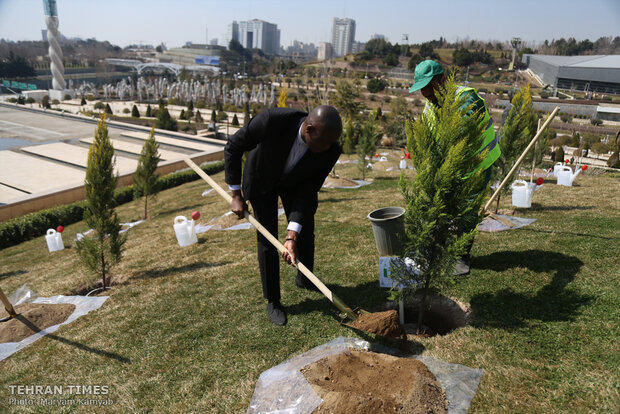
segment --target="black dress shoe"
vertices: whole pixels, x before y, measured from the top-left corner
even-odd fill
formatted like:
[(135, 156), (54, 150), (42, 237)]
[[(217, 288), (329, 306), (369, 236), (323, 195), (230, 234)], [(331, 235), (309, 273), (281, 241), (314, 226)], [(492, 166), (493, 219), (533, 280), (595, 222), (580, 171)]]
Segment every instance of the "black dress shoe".
[(298, 275), (297, 274), (295, 282), (296, 286), (302, 289), (304, 289), (312, 291), (320, 292), (320, 291), (310, 280), (305, 277)]
[(277, 325), (282, 326), (286, 325), (287, 321), (287, 317), (285, 312), (282, 306), (279, 301), (268, 302), (267, 308), (269, 320), (273, 323)]

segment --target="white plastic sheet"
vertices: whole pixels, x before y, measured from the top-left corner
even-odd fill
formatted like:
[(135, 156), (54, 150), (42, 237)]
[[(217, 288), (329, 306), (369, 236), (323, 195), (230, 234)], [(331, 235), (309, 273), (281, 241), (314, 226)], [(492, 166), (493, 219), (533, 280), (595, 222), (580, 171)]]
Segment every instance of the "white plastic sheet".
[(490, 217), (486, 217), (478, 226), (478, 230), (484, 232), (494, 232), (517, 229), (531, 224), (536, 221), (536, 219), (528, 218), (523, 218), (505, 215), (496, 214), (497, 216), (510, 222), (515, 226), (510, 227), (503, 223)]
[[(354, 338), (339, 337), (304, 353), (290, 359), (262, 373), (258, 380), (247, 414), (295, 414), (310, 413), (320, 405), (323, 400), (316, 394), (299, 369), (328, 356), (344, 352), (350, 348), (359, 349), (374, 350), (372, 346), (366, 341)], [(444, 390), (449, 404), (448, 414), (466, 414), (483, 374), (482, 370), (469, 368), (462, 365), (448, 363), (428, 356), (414, 356), (428, 367)], [(381, 352), (392, 353), (390, 349), (382, 349)]]
[[(220, 231), (239, 230), (244, 230), (252, 228), (251, 223), (247, 222), (241, 223), (230, 227), (224, 228), (218, 224), (209, 224), (220, 218), (228, 216), (234, 213), (230, 211), (221, 216), (216, 218), (211, 219), (207, 224), (195, 224), (195, 230), (196, 234), (203, 233), (210, 230)], [(284, 209), (280, 208), (278, 211), (278, 216), (284, 214)]]
[[(139, 221), (125, 223), (121, 223), (121, 227), (125, 226), (126, 228), (120, 230), (118, 234), (121, 234), (127, 231), (133, 227), (138, 225), (145, 221), (143, 220), (137, 220)], [(76, 236), (76, 241), (80, 241), (83, 237), (89, 234), (94, 231), (94, 229), (90, 229), (82, 233), (77, 233)]]
[(75, 304), (75, 310), (64, 322), (47, 328), (35, 333), (19, 342), (13, 342), (0, 344), (0, 361), (1, 361), (23, 348), (33, 343), (44, 336), (57, 330), (60, 326), (71, 323), (80, 317), (88, 313), (101, 307), (108, 298), (108, 296), (93, 297), (79, 296), (66, 296), (59, 295), (47, 298), (40, 297), (32, 301), (32, 303), (51, 304)]
[(323, 188), (335, 188), (350, 189), (354, 189), (359, 188), (363, 186), (371, 184), (372, 182), (365, 181), (361, 180), (351, 180), (353, 181), (358, 185), (354, 186), (341, 186), (331, 183), (327, 183), (323, 184)]

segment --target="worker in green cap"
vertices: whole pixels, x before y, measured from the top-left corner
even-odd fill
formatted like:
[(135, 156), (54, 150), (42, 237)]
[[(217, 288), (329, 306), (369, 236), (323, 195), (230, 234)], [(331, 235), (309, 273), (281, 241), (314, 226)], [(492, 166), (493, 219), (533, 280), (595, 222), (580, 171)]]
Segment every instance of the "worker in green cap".
[[(485, 101), (478, 94), (474, 88), (459, 86), (456, 91), (456, 97), (461, 103), (461, 108), (467, 108), (466, 117), (474, 114), (485, 113), (482, 121), (486, 127), (483, 133), (483, 142), (480, 152), (488, 150), (486, 157), (472, 173), (481, 170), (485, 170), (485, 179), (481, 191), (485, 189), (491, 179), (491, 166), (499, 157), (501, 153), (498, 141), (494, 131), (492, 118), (485, 105)], [(442, 93), (446, 80), (443, 67), (438, 62), (431, 60), (425, 60), (417, 65), (414, 72), (414, 83), (410, 88), (409, 93), (420, 91), (426, 99), (424, 113), (432, 120), (437, 119), (432, 115), (438, 103), (436, 95)], [(467, 275), (470, 271), (470, 252), (474, 242), (468, 246), (467, 253), (458, 260), (454, 273), (455, 276)]]

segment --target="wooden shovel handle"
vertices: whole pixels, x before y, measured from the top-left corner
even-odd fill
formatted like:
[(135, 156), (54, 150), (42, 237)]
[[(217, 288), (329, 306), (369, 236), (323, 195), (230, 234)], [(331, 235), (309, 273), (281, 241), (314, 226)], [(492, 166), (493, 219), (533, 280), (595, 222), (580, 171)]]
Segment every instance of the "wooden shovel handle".
[[(353, 320), (357, 320), (357, 315), (339, 298), (328, 288), (304, 265), (299, 260), (296, 264), (297, 269), (303, 273), (338, 309), (345, 313)], [(221, 196), (230, 204), (233, 201), (231, 195), (229, 194), (188, 157), (184, 157), (184, 161)], [(265, 228), (246, 210), (245, 217), (264, 237), (268, 239), (273, 246), (281, 253), (288, 250)]]
[(8, 299), (5, 295), (1, 288), (0, 289), (0, 299), (4, 305), (5, 308), (10, 317), (15, 317), (16, 313), (12, 305)]

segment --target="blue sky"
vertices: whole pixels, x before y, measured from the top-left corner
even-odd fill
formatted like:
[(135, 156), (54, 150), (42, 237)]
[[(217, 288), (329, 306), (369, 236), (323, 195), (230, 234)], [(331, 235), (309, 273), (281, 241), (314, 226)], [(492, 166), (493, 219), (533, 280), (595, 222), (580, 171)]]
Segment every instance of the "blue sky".
[[(620, 36), (620, 0), (476, 0), (410, 1), (402, 0), (317, 0), (309, 1), (287, 0), (104, 0), (57, 0), (61, 33), (68, 37), (97, 38), (122, 46), (136, 43), (165, 44), (169, 47), (179, 46), (188, 41), (204, 43), (208, 32), (209, 39), (223, 37), (230, 21), (257, 18), (277, 24), (281, 31), (281, 44), (286, 47), (293, 39), (316, 43), (330, 39), (332, 17), (348, 17), (357, 20), (356, 40), (367, 41), (373, 33), (385, 34), (391, 42), (400, 42), (404, 33), (409, 34), (410, 43), (422, 42), (443, 36), (450, 41), (466, 38), (485, 40), (508, 40), (512, 37), (520, 37), (528, 43), (562, 37), (588, 38), (593, 41), (602, 36)], [(41, 40), (41, 30), (45, 27), (42, 0), (0, 0), (0, 38), (15, 40)]]

